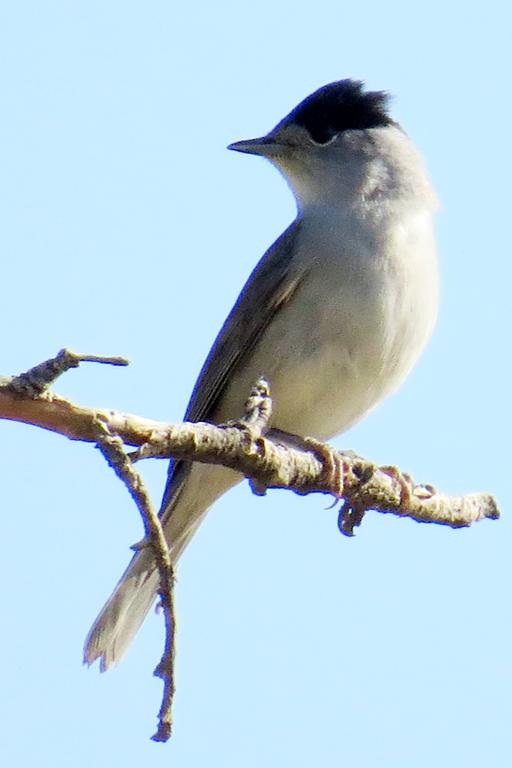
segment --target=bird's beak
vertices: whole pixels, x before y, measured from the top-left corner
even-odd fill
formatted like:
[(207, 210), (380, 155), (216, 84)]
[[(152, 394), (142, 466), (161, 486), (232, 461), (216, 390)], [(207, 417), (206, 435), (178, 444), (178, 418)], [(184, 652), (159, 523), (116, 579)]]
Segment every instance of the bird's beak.
[(272, 158), (271, 157), (282, 151), (282, 145), (269, 135), (252, 139), (239, 141), (228, 145), (227, 149), (239, 152), (263, 156)]

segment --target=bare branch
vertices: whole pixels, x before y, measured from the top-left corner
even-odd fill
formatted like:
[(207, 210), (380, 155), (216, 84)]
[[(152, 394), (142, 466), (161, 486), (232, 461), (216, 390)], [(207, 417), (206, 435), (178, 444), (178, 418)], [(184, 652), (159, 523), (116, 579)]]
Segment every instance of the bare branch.
[[(242, 418), (227, 424), (187, 423), (169, 424), (111, 410), (90, 408), (77, 405), (48, 391), (49, 384), (60, 374), (84, 361), (123, 365), (127, 363), (123, 358), (104, 358), (62, 350), (57, 356), (16, 377), (0, 377), (0, 418), (20, 421), (59, 433), (73, 440), (96, 442), (106, 459), (128, 488), (143, 519), (145, 537), (139, 546), (150, 546), (154, 548), (160, 576), (159, 592), (165, 618), (166, 636), (164, 652), (155, 672), (165, 683), (157, 731), (152, 738), (157, 741), (165, 741), (170, 737), (172, 724), (171, 709), (174, 692), (174, 648), (175, 628), (173, 567), (161, 524), (140, 475), (133, 466), (134, 461), (150, 458), (174, 458), (226, 466), (247, 477), (255, 494), (264, 494), (268, 488), (286, 488), (302, 495), (312, 493), (330, 494), (342, 506), (337, 519), (341, 533), (351, 536), (368, 510), (408, 517), (418, 522), (437, 523), (455, 528), (470, 525), (485, 518), (498, 519), (499, 513), (495, 498), (485, 492), (452, 497), (439, 493), (430, 485), (416, 483), (410, 476), (391, 466), (378, 466), (352, 452), (337, 451), (324, 443), (269, 428), (272, 406), (268, 383), (261, 378), (252, 389)], [(124, 451), (127, 445), (140, 447), (129, 455)]]
[(80, 362), (93, 362), (118, 366), (125, 366), (130, 363), (126, 358), (118, 357), (108, 357), (93, 355), (85, 355), (63, 348), (56, 356), (45, 361), (11, 379), (9, 386), (11, 391), (34, 398), (44, 393), (48, 388), (62, 373), (79, 366)]
[(167, 429), (154, 433), (152, 441), (133, 453), (135, 458), (162, 457), (170, 456), (207, 463), (220, 464), (235, 470), (257, 482), (259, 487), (290, 489), (299, 494), (320, 493), (333, 495), (344, 500), (348, 508), (357, 508), (410, 517), (418, 522), (431, 522), (456, 527), (467, 526), (484, 518), (497, 519), (499, 515), (496, 502), (490, 494), (480, 493), (463, 496), (447, 496), (436, 492), (431, 485), (413, 483), (412, 478), (388, 466), (380, 468), (371, 462), (348, 452), (337, 452), (325, 445), (327, 451), (336, 462), (343, 462), (342, 474), (342, 490), (332, 478), (332, 473), (316, 452), (307, 452), (273, 442), (272, 429), (266, 436), (253, 439), (237, 426), (216, 426), (204, 423), (190, 424), (169, 425)]
[(150, 439), (154, 432), (165, 427), (164, 423), (142, 417), (113, 410), (85, 407), (74, 403), (56, 394), (46, 391), (41, 396), (34, 397), (16, 392), (10, 386), (12, 379), (8, 377), (0, 377), (0, 419), (12, 420), (28, 424), (58, 433), (72, 440), (95, 442), (97, 438), (94, 424), (99, 419), (106, 423), (112, 432), (119, 435), (125, 444), (134, 446), (139, 445)]
[(159, 596), (165, 622), (165, 642), (163, 654), (153, 674), (163, 679), (164, 689), (158, 719), (158, 728), (152, 739), (156, 741), (166, 741), (170, 738), (172, 729), (172, 704), (175, 691), (174, 678), (175, 656), (175, 636), (174, 569), (161, 523), (142, 478), (124, 451), (124, 444), (120, 438), (111, 434), (108, 427), (100, 420), (97, 424), (98, 436), (97, 445), (110, 466), (127, 487), (138, 509), (143, 521), (145, 532), (145, 545), (153, 547), (159, 574)]
[(456, 527), (466, 526), (484, 518), (496, 519), (499, 515), (496, 501), (488, 493), (452, 497), (438, 493), (429, 485), (416, 485), (409, 476), (392, 467), (379, 468), (369, 461), (350, 453), (337, 452), (318, 442), (283, 433), (272, 429), (263, 436), (270, 411), (268, 388), (251, 395), (259, 405), (259, 414), (228, 425), (215, 425), (203, 423), (182, 423), (170, 424), (112, 410), (87, 408), (45, 391), (36, 397), (13, 392), (10, 378), (4, 377), (0, 382), (0, 418), (20, 421), (57, 432), (75, 440), (97, 442), (97, 421), (103, 422), (110, 432), (120, 437), (125, 444), (141, 447), (129, 457), (135, 460), (146, 458), (175, 458), (227, 466), (250, 478), (254, 492), (261, 493), (267, 488), (288, 488), (299, 494), (327, 493), (345, 501), (345, 511), (340, 526), (345, 533), (351, 533), (358, 517), (366, 510), (372, 509), (381, 512), (410, 517), (419, 522), (431, 522)]

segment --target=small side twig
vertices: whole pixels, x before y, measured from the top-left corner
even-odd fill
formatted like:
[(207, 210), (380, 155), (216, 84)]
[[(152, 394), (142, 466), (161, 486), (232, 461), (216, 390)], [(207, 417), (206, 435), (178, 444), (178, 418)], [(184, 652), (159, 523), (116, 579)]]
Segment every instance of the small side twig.
[(81, 362), (91, 362), (121, 366), (125, 366), (130, 363), (126, 358), (115, 356), (102, 356), (78, 354), (64, 347), (56, 356), (47, 360), (12, 378), (8, 385), (10, 389), (18, 394), (34, 398), (41, 396), (59, 376), (72, 368), (78, 367)]
[(269, 383), (264, 377), (260, 377), (253, 386), (245, 405), (244, 414), (238, 421), (230, 422), (230, 426), (234, 426), (238, 425), (246, 429), (250, 432), (252, 439), (256, 439), (267, 431), (272, 413), (272, 402)]
[(142, 517), (145, 533), (145, 544), (153, 547), (159, 574), (159, 586), (158, 590), (165, 623), (165, 642), (163, 654), (153, 674), (162, 679), (164, 687), (161, 706), (159, 711), (157, 731), (152, 737), (153, 741), (164, 742), (170, 738), (172, 730), (172, 707), (175, 690), (174, 678), (175, 658), (175, 618), (174, 587), (175, 579), (173, 565), (161, 523), (142, 478), (125, 452), (123, 442), (120, 438), (112, 434), (105, 423), (98, 419), (97, 424), (98, 435), (97, 446), (111, 467), (127, 487)]

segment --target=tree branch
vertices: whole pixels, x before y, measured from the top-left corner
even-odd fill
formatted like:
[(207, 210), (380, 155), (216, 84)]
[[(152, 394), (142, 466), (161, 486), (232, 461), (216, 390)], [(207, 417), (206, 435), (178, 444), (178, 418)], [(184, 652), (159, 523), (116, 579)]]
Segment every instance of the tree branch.
[[(83, 407), (50, 392), (48, 387), (61, 373), (86, 361), (123, 365), (128, 363), (122, 358), (105, 358), (62, 350), (57, 356), (16, 377), (0, 377), (0, 418), (23, 422), (59, 433), (71, 439), (96, 443), (111, 466), (127, 486), (142, 516), (146, 536), (140, 546), (153, 546), (160, 573), (160, 596), (166, 622), (166, 637), (164, 653), (155, 673), (164, 679), (164, 693), (155, 740), (166, 741), (171, 733), (171, 708), (174, 689), (174, 572), (162, 527), (143, 482), (133, 463), (141, 459), (170, 457), (226, 466), (248, 478), (253, 491), (261, 495), (269, 488), (287, 488), (301, 495), (316, 493), (329, 494), (342, 503), (337, 525), (342, 533), (351, 536), (368, 510), (408, 517), (419, 522), (437, 523), (455, 528), (470, 525), (485, 518), (498, 519), (499, 511), (494, 497), (486, 493), (450, 496), (439, 493), (430, 485), (416, 483), (410, 476), (391, 466), (379, 466), (351, 452), (338, 451), (313, 439), (300, 437), (269, 428), (272, 405), (267, 381), (259, 380), (251, 392), (244, 413), (238, 421), (223, 425), (203, 423), (165, 423), (113, 410)], [(124, 449), (127, 445), (139, 447), (128, 455)]]
[(165, 742), (170, 738), (172, 730), (172, 707), (175, 690), (174, 679), (175, 657), (175, 630), (176, 624), (175, 615), (174, 588), (175, 578), (173, 565), (161, 522), (151, 500), (142, 478), (125, 452), (122, 440), (118, 437), (111, 434), (107, 426), (102, 422), (97, 422), (98, 447), (111, 467), (128, 488), (143, 520), (145, 535), (144, 545), (153, 547), (159, 574), (159, 596), (165, 622), (165, 643), (161, 660), (155, 669), (154, 674), (163, 680), (164, 688), (158, 719), (158, 726), (152, 740)]

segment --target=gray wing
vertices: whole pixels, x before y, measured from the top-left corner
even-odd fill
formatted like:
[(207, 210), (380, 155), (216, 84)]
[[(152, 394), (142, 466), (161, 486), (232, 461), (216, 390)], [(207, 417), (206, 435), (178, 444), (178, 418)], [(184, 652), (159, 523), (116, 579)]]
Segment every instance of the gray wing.
[[(305, 273), (292, 268), (294, 249), (301, 223), (295, 220), (267, 251), (251, 274), (216, 339), (199, 375), (186, 411), (185, 420), (194, 422), (211, 420), (217, 404), (222, 395), (227, 382), (254, 349), (269, 323), (275, 315), (291, 298), (302, 281)], [(161, 515), (179, 491), (190, 465), (185, 461), (171, 462), (161, 509)]]

